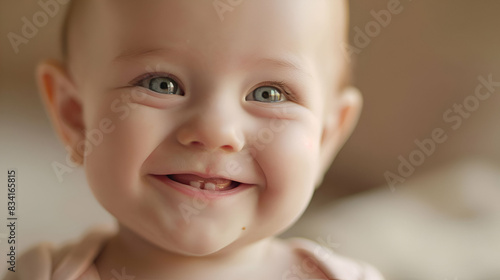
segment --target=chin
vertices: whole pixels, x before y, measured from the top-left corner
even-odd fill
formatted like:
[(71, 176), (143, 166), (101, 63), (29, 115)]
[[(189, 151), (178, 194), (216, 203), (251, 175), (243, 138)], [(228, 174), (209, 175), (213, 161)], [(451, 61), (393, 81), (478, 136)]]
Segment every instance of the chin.
[(173, 248), (169, 250), (181, 255), (187, 256), (198, 257), (204, 257), (214, 255), (221, 252), (226, 250), (223, 250), (232, 244), (227, 242), (227, 240), (224, 242), (220, 241), (222, 240), (214, 241), (203, 239), (201, 239), (194, 242), (190, 240), (184, 240), (180, 242), (177, 242), (168, 247)]
[(199, 257), (209, 256), (217, 253), (231, 245), (231, 244), (238, 239), (238, 235), (231, 235), (226, 232), (211, 232), (205, 228), (192, 228), (188, 230), (180, 230), (168, 233), (168, 240), (157, 240), (160, 242), (155, 242), (158, 246), (168, 251), (181, 255)]

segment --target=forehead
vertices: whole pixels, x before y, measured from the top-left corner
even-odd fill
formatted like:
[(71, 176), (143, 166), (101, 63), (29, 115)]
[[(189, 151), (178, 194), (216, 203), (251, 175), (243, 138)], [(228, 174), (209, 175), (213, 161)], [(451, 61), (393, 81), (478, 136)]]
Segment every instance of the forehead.
[[(155, 0), (141, 1), (119, 0), (90, 0), (94, 6), (92, 15), (88, 16), (90, 29), (83, 34), (90, 34), (86, 41), (74, 35), (74, 46), (79, 49), (73, 57), (76, 62), (93, 68), (90, 72), (97, 74), (94, 69), (96, 65), (120, 59), (130, 59), (145, 54), (173, 50), (178, 57), (189, 58), (193, 65), (205, 64), (210, 65), (211, 71), (220, 70), (229, 71), (255, 59), (269, 58), (282, 66), (306, 66), (314, 61), (324, 62), (333, 58), (335, 68), (341, 68), (343, 57), (341, 42), (345, 39), (347, 15), (344, 0), (253, 0), (249, 1), (223, 0)], [(330, 73), (332, 68), (324, 71)], [(82, 55), (81, 51), (88, 52)]]
[(227, 57), (236, 52), (288, 51), (292, 52), (322, 46), (327, 42), (334, 43), (343, 39), (345, 26), (345, 10), (341, 0), (254, 0), (250, 1), (174, 0), (158, 0), (138, 1), (111, 0), (107, 1), (96, 1), (102, 12), (104, 22), (99, 29), (103, 39), (116, 55), (130, 51), (149, 48), (154, 49), (168, 46), (181, 48), (188, 47), (194, 50), (213, 54), (220, 53)]

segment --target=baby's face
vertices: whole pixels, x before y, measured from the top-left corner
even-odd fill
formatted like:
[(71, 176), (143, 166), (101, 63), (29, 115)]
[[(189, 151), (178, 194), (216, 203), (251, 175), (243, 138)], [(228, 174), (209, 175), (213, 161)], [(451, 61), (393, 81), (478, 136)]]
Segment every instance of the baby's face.
[[(292, 224), (305, 209), (321, 176), (322, 162), (326, 162), (322, 139), (324, 135), (325, 115), (336, 114), (335, 88), (343, 70), (343, 55), (339, 45), (344, 35), (345, 8), (342, 1), (268, 0), (236, 1), (94, 1), (96, 32), (81, 42), (71, 61), (71, 69), (82, 100), (84, 122), (88, 139), (84, 166), (91, 187), (99, 202), (124, 225), (156, 246), (169, 251), (191, 255), (205, 255), (234, 249), (281, 232)], [(228, 3), (215, 9), (213, 3)]]

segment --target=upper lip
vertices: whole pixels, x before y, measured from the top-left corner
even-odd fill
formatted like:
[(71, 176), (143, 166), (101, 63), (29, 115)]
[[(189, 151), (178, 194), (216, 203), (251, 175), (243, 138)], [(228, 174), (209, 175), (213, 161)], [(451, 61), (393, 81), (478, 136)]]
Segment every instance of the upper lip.
[(209, 179), (213, 178), (222, 179), (233, 181), (243, 184), (249, 184), (240, 179), (226, 176), (215, 173), (209, 173), (211, 174), (192, 171), (180, 171), (178, 172), (172, 173), (158, 174), (154, 174), (152, 175), (161, 176), (166, 176), (180, 174), (186, 174), (195, 175), (201, 177), (205, 179)]

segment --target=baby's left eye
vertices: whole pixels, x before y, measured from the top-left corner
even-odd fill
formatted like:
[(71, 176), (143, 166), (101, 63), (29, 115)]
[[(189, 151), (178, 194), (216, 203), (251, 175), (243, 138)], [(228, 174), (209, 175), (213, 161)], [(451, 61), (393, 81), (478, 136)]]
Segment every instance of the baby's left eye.
[(172, 79), (168, 77), (150, 77), (152, 78), (145, 79), (140, 82), (139, 85), (153, 91), (161, 94), (184, 95), (177, 82)]
[(255, 101), (271, 103), (286, 101), (287, 100), (285, 96), (285, 94), (283, 94), (281, 90), (275, 87), (267, 86), (263, 86), (256, 89), (250, 94), (246, 97), (246, 100), (251, 101)]

